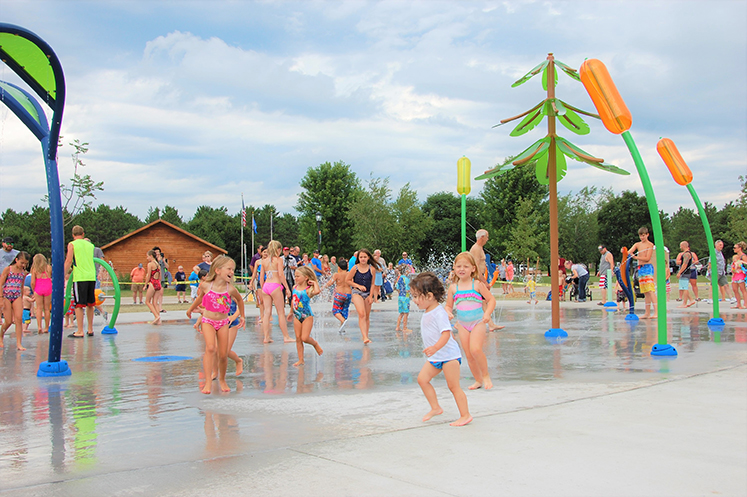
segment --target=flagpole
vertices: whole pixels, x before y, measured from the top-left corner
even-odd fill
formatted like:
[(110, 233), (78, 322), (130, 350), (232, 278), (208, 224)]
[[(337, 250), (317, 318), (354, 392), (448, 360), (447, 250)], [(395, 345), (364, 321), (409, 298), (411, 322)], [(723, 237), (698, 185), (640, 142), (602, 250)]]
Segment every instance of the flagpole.
[(274, 210), (270, 209), (270, 236), (270, 240), (273, 240), (273, 211)]

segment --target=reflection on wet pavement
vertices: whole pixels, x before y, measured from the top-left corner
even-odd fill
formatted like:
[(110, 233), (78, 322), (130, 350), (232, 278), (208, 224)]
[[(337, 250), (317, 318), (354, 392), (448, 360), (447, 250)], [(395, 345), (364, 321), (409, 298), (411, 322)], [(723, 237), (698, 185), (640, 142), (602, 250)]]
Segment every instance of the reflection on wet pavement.
[[(292, 367), (297, 358), (294, 344), (262, 344), (260, 327), (255, 322), (239, 333), (234, 349), (244, 359), (244, 373), (238, 379), (229, 360), (229, 394), (200, 395), (198, 388), (203, 342), (187, 321), (155, 327), (142, 324), (118, 325), (119, 335), (63, 341), (63, 355), (73, 370), (72, 378), (40, 379), (35, 376), (39, 362), (46, 360), (47, 336), (29, 335), (25, 353), (7, 346), (0, 357), (0, 489), (11, 489), (87, 475), (262, 451), (280, 446), (313, 441), (348, 430), (391, 429), (391, 424), (413, 425), (410, 403), (422, 410), (424, 403), (415, 380), (424, 360), (418, 328), (420, 314), (411, 313), (412, 333), (394, 332), (397, 310), (376, 310), (372, 317), (371, 346), (363, 346), (354, 318), (349, 322), (346, 334), (339, 335), (337, 321), (327, 312), (318, 312), (314, 333), (326, 352), (319, 358), (308, 348), (305, 368)], [(497, 395), (509, 396), (514, 389), (550, 382), (572, 388), (574, 384), (631, 382), (706, 371), (743, 362), (747, 333), (747, 315), (729, 315), (725, 331), (716, 334), (706, 328), (707, 316), (694, 313), (670, 316), (670, 341), (680, 354), (676, 360), (654, 360), (649, 353), (657, 339), (656, 322), (643, 321), (631, 327), (622, 315), (586, 308), (563, 308), (561, 320), (570, 337), (560, 344), (543, 338), (550, 321), (549, 311), (514, 306), (503, 308), (497, 316), (506, 329), (489, 335), (486, 352)], [(161, 355), (184, 356), (185, 360), (138, 362), (138, 358)], [(469, 375), (469, 368), (462, 364), (462, 375)], [(273, 334), (280, 336), (275, 322)]]

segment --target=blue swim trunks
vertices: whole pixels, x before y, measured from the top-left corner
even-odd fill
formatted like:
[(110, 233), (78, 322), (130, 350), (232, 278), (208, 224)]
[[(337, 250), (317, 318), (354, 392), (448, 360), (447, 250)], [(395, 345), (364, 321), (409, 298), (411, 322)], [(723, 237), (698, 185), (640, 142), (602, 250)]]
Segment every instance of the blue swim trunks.
[(23, 311), (22, 320), (24, 324), (27, 324), (31, 322), (31, 314), (30, 309), (23, 309)]
[(409, 313), (410, 309), (410, 298), (406, 296), (399, 296), (398, 299), (398, 310), (400, 314), (405, 314)]
[[(449, 361), (441, 361), (435, 362), (429, 361), (435, 368), (440, 370), (443, 369), (443, 365), (448, 362), (451, 362)], [(461, 358), (458, 358), (454, 360), (456, 360), (458, 361), (461, 366)]]
[(333, 310), (333, 314), (341, 314), (344, 319), (348, 319), (349, 307), (352, 296), (351, 294), (344, 294), (336, 292), (334, 293)]

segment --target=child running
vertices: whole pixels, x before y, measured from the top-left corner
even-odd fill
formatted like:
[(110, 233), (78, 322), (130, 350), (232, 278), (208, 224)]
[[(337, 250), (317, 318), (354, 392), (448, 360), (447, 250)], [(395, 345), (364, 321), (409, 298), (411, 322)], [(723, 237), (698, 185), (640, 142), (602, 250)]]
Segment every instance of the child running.
[(324, 285), (325, 288), (334, 284), (335, 288), (332, 311), (333, 315), (340, 323), (339, 333), (345, 333), (344, 328), (347, 322), (349, 313), (349, 308), (352, 298), (351, 291), (351, 287), (347, 280), (348, 274), (348, 261), (342, 257), (338, 262), (338, 271), (332, 274), (331, 278)]
[(243, 299), (232, 283), (235, 269), (235, 262), (228, 256), (220, 255), (212, 263), (208, 274), (200, 285), (197, 297), (186, 312), (187, 317), (191, 319), (192, 312), (200, 305), (204, 308), (201, 327), (205, 342), (205, 350), (203, 360), (203, 367), (206, 380), (201, 392), (205, 394), (210, 394), (212, 389), (212, 381), (207, 379), (212, 374), (214, 357), (217, 351), (218, 363), (218, 380), (222, 393), (231, 391), (225, 380), (229, 341), (230, 305), (233, 298), (237, 301), (240, 316), (239, 321), (239, 327), (243, 326), (245, 319)]
[(398, 308), (399, 314), (395, 331), (411, 332), (412, 330), (407, 327), (408, 320), (410, 309), (410, 298), (408, 294), (410, 285), (410, 278), (406, 275), (407, 269), (407, 265), (401, 264), (398, 268), (398, 277), (395, 283), (398, 293)]
[(528, 292), (529, 296), (529, 301), (526, 303), (530, 304), (534, 303), (535, 305), (538, 304), (538, 301), (536, 293), (536, 283), (533, 275), (529, 275), (525, 287), (525, 292)]
[[(38, 334), (49, 333), (51, 304), (52, 285), (51, 274), (52, 269), (44, 255), (39, 253), (34, 256), (31, 268), (31, 287), (34, 293), (34, 298), (36, 305), (36, 313), (38, 329)], [(42, 316), (46, 325), (42, 327)]]
[(346, 280), (352, 289), (352, 302), (356, 309), (358, 316), (360, 329), (364, 345), (371, 342), (369, 336), (371, 307), (373, 299), (371, 295), (372, 284), (377, 269), (369, 262), (373, 262), (373, 255), (365, 248), (357, 251), (357, 259), (356, 263), (349, 272)]
[[(456, 326), (459, 333), (459, 337), (475, 382), (469, 389), (473, 390), (481, 388), (491, 389), (493, 385), (489, 374), (486, 357), (483, 351), (487, 330), (486, 325), (489, 321), (496, 304), (495, 299), (487, 286), (478, 279), (477, 264), (470, 252), (461, 252), (455, 259), (453, 267), (454, 271), (454, 281), (449, 287), (445, 308), (449, 318), (454, 318), (453, 309), (455, 310), (457, 322)], [(488, 303), (483, 312), (483, 302)]]
[(290, 294), (291, 290), (288, 288), (283, 266), (283, 260), (279, 257), (282, 246), (277, 240), (271, 240), (267, 247), (268, 259), (263, 261), (261, 265), (261, 271), (262, 291), (267, 297), (267, 302), (264, 303), (264, 315), (262, 319), (262, 323), (264, 334), (264, 343), (268, 343), (272, 342), (270, 335), (272, 323), (272, 306), (275, 306), (278, 316), (279, 325), (284, 338), (285, 343), (292, 342), (295, 340), (289, 336), (288, 332), (285, 312), (284, 308), (285, 302), (283, 290)]
[(297, 367), (305, 365), (304, 356), (304, 342), (313, 346), (318, 355), (322, 355), (323, 350), (318, 343), (310, 336), (313, 327), (314, 315), (310, 305), (310, 298), (320, 293), (319, 285), (314, 272), (309, 266), (303, 266), (296, 269), (295, 276), (295, 280), (296, 284), (293, 289), (292, 298), (292, 307), (294, 315), (294, 328), (296, 339), (296, 343), (299, 360), (293, 365)]
[(459, 410), (460, 416), (451, 426), (464, 426), (472, 421), (472, 417), (469, 413), (467, 398), (460, 385), (460, 372), (461, 356), (459, 348), (451, 333), (451, 326), (447, 312), (439, 303), (443, 301), (445, 292), (442, 283), (433, 272), (423, 272), (414, 277), (410, 285), (412, 297), (418, 308), (425, 311), (421, 319), (421, 336), (425, 347), (424, 352), (428, 359), (418, 375), (418, 383), (430, 405), (431, 409), (423, 418), (424, 422), (444, 412), (438, 402), (436, 392), (430, 381), (442, 371)]
[(21, 351), (26, 350), (22, 345), (23, 325), (23, 285), (26, 274), (26, 268), (30, 261), (30, 256), (27, 252), (21, 251), (15, 257), (12, 263), (1, 272), (0, 277), (0, 287), (3, 293), (4, 310), (3, 314), (6, 316), (12, 316), (12, 320), (9, 320), (0, 327), (0, 348), (4, 347), (3, 341), (4, 335), (8, 328), (15, 323), (15, 329), (17, 350)]

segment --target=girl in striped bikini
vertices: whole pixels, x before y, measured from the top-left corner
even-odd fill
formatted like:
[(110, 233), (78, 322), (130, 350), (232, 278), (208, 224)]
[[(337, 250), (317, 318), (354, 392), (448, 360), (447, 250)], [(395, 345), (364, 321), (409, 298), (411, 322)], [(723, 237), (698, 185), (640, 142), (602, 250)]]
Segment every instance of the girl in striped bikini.
[[(453, 266), (454, 276), (453, 282), (449, 287), (445, 308), (450, 318), (456, 316), (457, 322), (456, 326), (462, 346), (475, 382), (469, 389), (473, 390), (481, 388), (491, 389), (493, 385), (489, 374), (486, 357), (483, 351), (487, 330), (486, 325), (489, 321), (496, 304), (494, 297), (487, 286), (478, 279), (477, 265), (473, 256), (468, 252), (463, 252), (456, 256)], [(487, 301), (487, 307), (483, 312), (482, 305), (483, 301)]]

